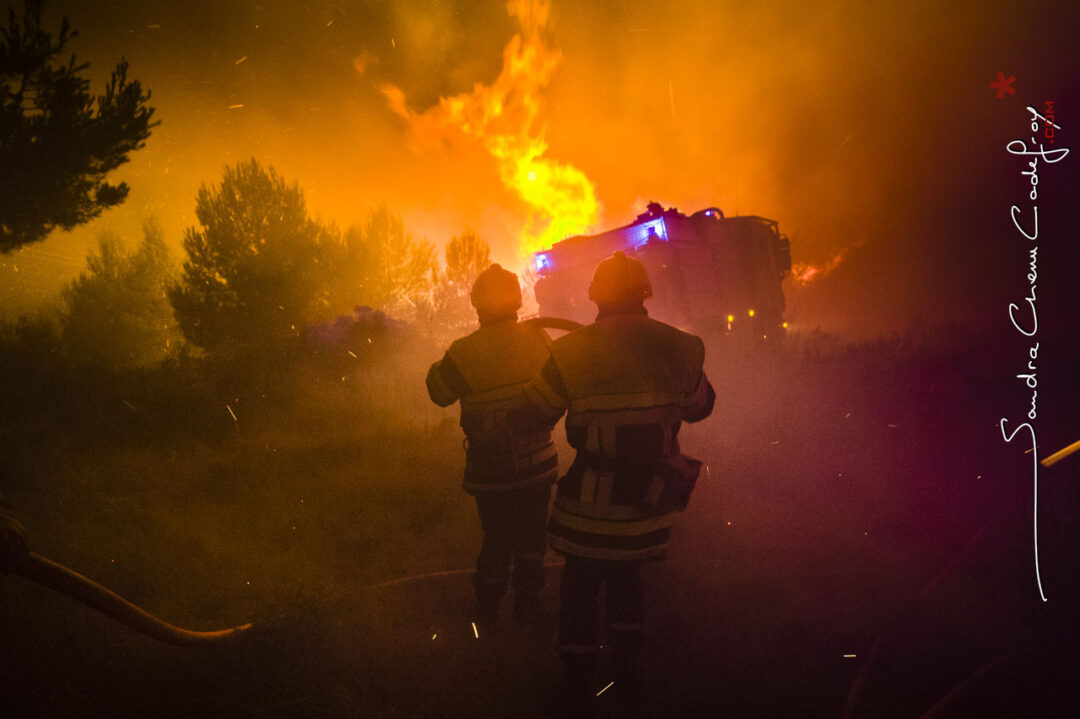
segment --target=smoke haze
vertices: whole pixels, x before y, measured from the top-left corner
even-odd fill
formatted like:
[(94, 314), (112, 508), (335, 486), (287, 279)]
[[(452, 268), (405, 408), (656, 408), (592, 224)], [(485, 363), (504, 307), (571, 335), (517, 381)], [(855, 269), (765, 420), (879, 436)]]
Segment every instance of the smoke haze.
[[(790, 318), (797, 324), (872, 334), (906, 327), (914, 319), (996, 319), (1007, 300), (1001, 286), (1024, 288), (1007, 206), (1024, 198), (1022, 166), (1003, 146), (1026, 128), (1024, 105), (1054, 100), (1068, 134), (1076, 65), (1066, 51), (1076, 10), (1018, 3), (865, 3), (564, 2), (554, 1), (539, 35), (558, 61), (548, 83), (538, 89), (535, 132), (547, 142), (545, 158), (580, 171), (597, 193), (597, 230), (628, 222), (652, 199), (690, 212), (714, 204), (729, 214), (757, 214), (777, 220), (792, 240), (794, 261), (820, 267), (853, 246), (835, 271), (804, 288), (788, 287)], [(400, 211), (411, 231), (441, 244), (468, 227), (492, 243), (492, 260), (517, 265), (534, 210), (511, 186), (483, 140), (465, 132), (419, 148), (409, 123), (388, 104), (383, 88), (399, 88), (412, 112), (423, 115), (445, 99), (494, 85), (503, 71), (504, 49), (523, 26), (502, 2), (244, 2), (176, 4), (155, 2), (56, 3), (46, 8), (52, 28), (65, 13), (80, 34), (71, 48), (89, 64), (96, 92), (121, 54), (152, 96), (160, 126), (117, 176), (133, 186), (128, 202), (89, 225), (2, 258), (6, 315), (49, 300), (79, 269), (96, 236), (105, 229), (133, 239), (146, 216), (157, 216), (168, 242), (178, 248), (183, 228), (194, 223), (194, 196), (200, 184), (218, 182), (224, 165), (254, 157), (301, 184), (314, 213), (343, 225), (355, 223), (381, 201)], [(1065, 234), (1076, 224), (1058, 204), (1044, 234), (1068, 257)], [(1047, 195), (1065, 196), (1073, 158), (1043, 175)], [(1016, 76), (1017, 95), (998, 100), (988, 86), (999, 69)]]

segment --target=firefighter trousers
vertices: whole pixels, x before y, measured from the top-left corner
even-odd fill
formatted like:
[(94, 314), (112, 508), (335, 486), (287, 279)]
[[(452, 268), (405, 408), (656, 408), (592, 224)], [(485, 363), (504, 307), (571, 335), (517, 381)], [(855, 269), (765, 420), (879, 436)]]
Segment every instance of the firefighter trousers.
[(513, 590), (516, 604), (534, 601), (544, 584), (543, 561), (546, 545), (546, 527), (551, 491), (549, 484), (516, 490), (498, 491), (475, 495), (483, 533), (480, 552), (477, 559), (474, 583), (479, 611), (493, 616), (510, 583), (510, 568), (513, 563)]
[(612, 650), (612, 667), (616, 683), (635, 686), (638, 682), (638, 659), (643, 640), (644, 587), (640, 574), (642, 562), (601, 560), (567, 555), (560, 588), (559, 652), (569, 682), (590, 682), (598, 661), (600, 649), (600, 616), (598, 600), (601, 587), (605, 588), (607, 641)]

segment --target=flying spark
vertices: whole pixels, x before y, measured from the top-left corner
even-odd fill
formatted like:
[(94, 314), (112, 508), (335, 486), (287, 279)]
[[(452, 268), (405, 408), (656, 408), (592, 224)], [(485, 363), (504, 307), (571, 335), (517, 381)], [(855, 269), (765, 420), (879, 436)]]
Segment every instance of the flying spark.
[(609, 689), (612, 685), (613, 687), (614, 681), (610, 682), (598, 692), (597, 692), (596, 696), (599, 696)]
[(234, 423), (238, 421), (237, 417), (232, 409), (230, 405), (227, 404), (226, 407), (230, 415), (234, 421)]
[(477, 640), (479, 638), (477, 626), (475, 622), (472, 622), (471, 625), (473, 630), (474, 636)]
[(241, 57), (234, 62), (235, 65), (238, 65), (246, 61), (247, 57), (246, 55)]
[(233, 104), (235, 105), (230, 105), (228, 109), (232, 110), (233, 109), (237, 109), (242, 108), (245, 106), (242, 104)]

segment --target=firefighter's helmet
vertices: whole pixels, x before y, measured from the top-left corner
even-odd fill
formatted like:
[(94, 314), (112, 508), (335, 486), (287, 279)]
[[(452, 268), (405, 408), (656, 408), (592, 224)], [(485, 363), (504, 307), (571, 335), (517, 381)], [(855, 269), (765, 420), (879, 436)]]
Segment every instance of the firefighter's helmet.
[(588, 298), (599, 305), (621, 303), (635, 301), (642, 301), (652, 296), (652, 288), (644, 266), (639, 260), (626, 256), (622, 251), (617, 251), (599, 263), (594, 271), (588, 294)]
[(479, 274), (473, 285), (470, 295), (471, 301), (478, 313), (493, 316), (499, 316), (514, 313), (522, 306), (522, 297), (517, 275), (503, 268), (497, 262)]

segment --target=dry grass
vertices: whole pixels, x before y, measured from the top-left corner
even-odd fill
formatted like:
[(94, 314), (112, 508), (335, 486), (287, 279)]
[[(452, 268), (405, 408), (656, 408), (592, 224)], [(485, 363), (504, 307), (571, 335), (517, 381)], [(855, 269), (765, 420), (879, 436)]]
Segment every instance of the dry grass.
[[(5, 464), (19, 471), (7, 491), (30, 529), (34, 548), (91, 576), (175, 624), (205, 629), (255, 620), (256, 630), (232, 644), (205, 651), (156, 645), (17, 577), (0, 582), (0, 694), (13, 716), (294, 717), (547, 716), (559, 679), (551, 643), (555, 622), (530, 630), (511, 627), (489, 642), (474, 639), (465, 614), (470, 592), (467, 573), (378, 587), (391, 579), (471, 566), (480, 536), (471, 499), (460, 490), (460, 434), (453, 412), (433, 408), (423, 395), (422, 372), (432, 358), (420, 351), (387, 365), (358, 366), (341, 381), (311, 368), (273, 389), (289, 402), (249, 395), (235, 404), (236, 423), (218, 406), (197, 409), (217, 418), (212, 431), (160, 434), (164, 421), (102, 423), (105, 428), (8, 425)], [(648, 569), (648, 694), (632, 703), (601, 696), (599, 711), (604, 716), (837, 716), (873, 637), (887, 633), (889, 651), (864, 685), (861, 716), (908, 716), (926, 708), (985, 659), (1027, 636), (1020, 613), (1029, 577), (1005, 561), (1016, 542), (1005, 530), (991, 535), (927, 604), (911, 604), (915, 596), (986, 519), (1022, 518), (1011, 481), (1024, 462), (981, 425), (1007, 400), (1002, 393), (980, 393), (987, 370), (969, 356), (886, 342), (853, 347), (808, 337), (775, 354), (747, 356), (711, 341), (709, 373), (721, 396), (715, 417), (684, 429), (684, 450), (710, 465), (674, 537), (669, 562)], [(545, 599), (555, 608), (556, 571), (552, 571)]]

